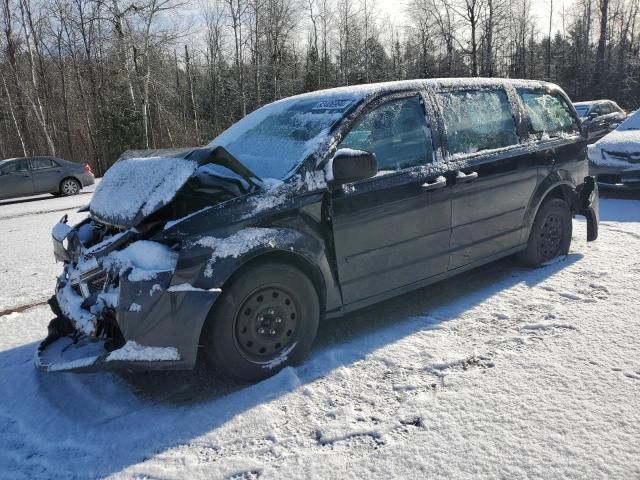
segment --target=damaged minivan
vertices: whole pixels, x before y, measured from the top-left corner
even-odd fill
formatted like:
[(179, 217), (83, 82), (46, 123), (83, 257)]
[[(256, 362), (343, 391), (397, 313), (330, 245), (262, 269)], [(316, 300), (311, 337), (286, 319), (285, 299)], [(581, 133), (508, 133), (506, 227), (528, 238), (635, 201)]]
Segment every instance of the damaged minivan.
[(433, 79), (346, 87), (300, 95), (274, 102), (246, 116), (203, 148), (126, 153), (105, 175), (86, 210), (86, 219), (71, 227), (65, 218), (52, 229), (55, 258), (64, 264), (50, 304), (55, 316), (36, 354), (36, 366), (45, 371), (94, 371), (102, 369), (191, 369), (199, 358), (231, 376), (255, 382), (301, 360), (311, 348), (321, 318), (336, 317), (515, 253), (529, 266), (537, 267), (569, 252), (573, 215), (586, 216), (587, 240), (595, 240), (598, 232), (598, 191), (586, 160), (586, 138), (573, 106), (561, 88), (545, 82), (492, 79)]

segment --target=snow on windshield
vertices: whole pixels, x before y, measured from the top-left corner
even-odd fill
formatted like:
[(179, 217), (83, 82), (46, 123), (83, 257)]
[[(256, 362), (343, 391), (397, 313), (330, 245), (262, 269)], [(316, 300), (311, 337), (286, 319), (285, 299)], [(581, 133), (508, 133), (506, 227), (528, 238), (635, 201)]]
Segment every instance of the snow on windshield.
[(250, 114), (228, 129), (211, 142), (209, 146), (223, 146), (248, 168), (261, 178), (284, 179), (302, 160), (315, 151), (332, 128), (361, 95), (337, 93), (333, 95), (327, 93), (321, 96), (307, 95), (278, 101), (261, 108)]
[(625, 121), (621, 123), (617, 130), (640, 130), (640, 110), (637, 111), (628, 117)]

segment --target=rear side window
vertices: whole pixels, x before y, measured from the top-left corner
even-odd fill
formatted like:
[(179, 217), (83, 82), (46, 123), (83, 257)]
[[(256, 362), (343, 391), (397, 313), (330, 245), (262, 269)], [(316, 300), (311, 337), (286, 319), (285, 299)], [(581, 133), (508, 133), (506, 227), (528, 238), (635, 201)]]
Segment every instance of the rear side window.
[(608, 103), (604, 103), (601, 105), (603, 114), (604, 115), (610, 114), (614, 112), (612, 105)]
[(342, 141), (339, 148), (350, 148), (375, 153), (379, 170), (396, 170), (421, 165), (432, 162), (433, 154), (431, 132), (425, 117), (425, 112), (418, 96), (389, 101), (364, 114), (347, 134)]
[(521, 97), (530, 121), (530, 130), (532, 134), (539, 135), (559, 136), (564, 133), (579, 133), (579, 129), (576, 121), (573, 116), (570, 108), (563, 98), (556, 94), (552, 94), (543, 92), (527, 91), (518, 91)]
[(35, 159), (31, 159), (31, 163), (33, 171), (34, 170), (38, 170), (56, 167), (57, 166), (53, 160), (48, 158), (39, 158)]
[(506, 93), (501, 90), (480, 90), (471, 91), (444, 92), (437, 94), (442, 110), (448, 147), (449, 155), (466, 154), (505, 147), (519, 143), (515, 124)]
[(28, 166), (27, 161), (21, 160), (23, 161), (16, 161), (4, 166), (0, 170), (0, 174), (3, 175), (15, 173), (28, 171)]

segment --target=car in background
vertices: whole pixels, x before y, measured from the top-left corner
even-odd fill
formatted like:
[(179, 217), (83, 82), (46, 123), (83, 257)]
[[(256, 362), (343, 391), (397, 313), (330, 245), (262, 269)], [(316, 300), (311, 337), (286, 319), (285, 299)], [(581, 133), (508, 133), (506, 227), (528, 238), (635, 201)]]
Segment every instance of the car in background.
[(617, 127), (627, 116), (625, 112), (616, 102), (609, 100), (597, 100), (593, 101), (577, 102), (573, 104), (587, 134), (588, 140), (591, 143), (598, 140)]
[(84, 187), (95, 184), (95, 178), (89, 165), (77, 163), (49, 156), (39, 156), (37, 157), (26, 157), (0, 160), (0, 199), (5, 199), (50, 193), (54, 195), (68, 196), (78, 194)]
[(588, 147), (588, 153), (591, 174), (595, 176), (600, 186), (604, 188), (617, 189), (633, 189), (640, 188), (640, 109), (631, 115), (612, 132)]

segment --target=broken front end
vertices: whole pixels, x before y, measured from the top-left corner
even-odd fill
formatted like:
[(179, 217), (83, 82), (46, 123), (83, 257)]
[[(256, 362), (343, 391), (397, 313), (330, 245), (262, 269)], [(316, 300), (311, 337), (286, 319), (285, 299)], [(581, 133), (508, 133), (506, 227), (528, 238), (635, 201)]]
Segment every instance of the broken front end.
[(108, 171), (92, 198), (89, 217), (74, 227), (68, 226), (66, 216), (52, 231), (54, 256), (65, 265), (56, 283), (55, 295), (48, 301), (56, 318), (50, 322), (48, 336), (38, 348), (36, 358), (38, 368), (49, 371), (90, 371), (112, 367), (155, 369), (189, 369), (195, 365), (201, 330), (209, 311), (221, 292), (214, 278), (198, 283), (211, 252), (196, 246), (181, 245), (181, 241), (170, 234), (172, 226), (205, 206), (216, 205), (251, 192), (254, 187), (240, 175), (214, 162), (226, 161), (229, 167), (234, 165), (219, 148), (188, 151), (180, 158), (141, 158), (120, 160)]
[(144, 233), (134, 229), (119, 231), (90, 219), (73, 228), (67, 227), (66, 218), (53, 229), (54, 252), (57, 260), (64, 262), (64, 270), (58, 278), (54, 296), (48, 301), (55, 316), (48, 327), (48, 336), (39, 346), (36, 357), (36, 366), (47, 371), (93, 371), (107, 368), (146, 369), (189, 369), (195, 365), (200, 332), (208, 313), (220, 293), (219, 289), (204, 290), (188, 284), (172, 285), (179, 254), (170, 245), (145, 239)]

